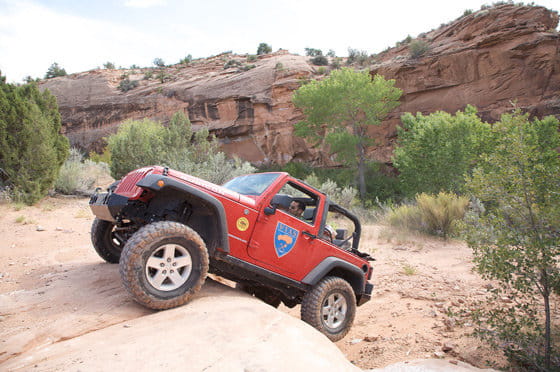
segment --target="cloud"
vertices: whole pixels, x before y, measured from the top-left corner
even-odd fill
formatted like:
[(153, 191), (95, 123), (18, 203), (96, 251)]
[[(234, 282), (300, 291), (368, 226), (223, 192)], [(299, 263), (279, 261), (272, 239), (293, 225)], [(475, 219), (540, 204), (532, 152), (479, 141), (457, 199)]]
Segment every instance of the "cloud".
[(138, 8), (149, 8), (157, 6), (162, 6), (167, 4), (167, 0), (128, 0), (123, 4), (127, 7)]

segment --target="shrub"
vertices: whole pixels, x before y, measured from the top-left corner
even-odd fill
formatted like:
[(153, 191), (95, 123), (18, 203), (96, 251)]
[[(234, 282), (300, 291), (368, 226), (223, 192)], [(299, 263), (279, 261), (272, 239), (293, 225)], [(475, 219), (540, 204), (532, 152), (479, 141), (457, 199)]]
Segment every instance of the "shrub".
[(12, 202), (12, 194), (10, 188), (6, 186), (7, 187), (4, 187), (0, 186), (0, 205), (3, 204), (7, 204)]
[(139, 84), (138, 80), (133, 80), (131, 81), (128, 77), (120, 81), (119, 87), (117, 88), (123, 92), (126, 92), (135, 88), (139, 85)]
[(417, 196), (413, 205), (409, 204), (404, 204), (396, 208), (392, 209), (387, 217), (387, 222), (391, 225), (397, 227), (424, 232), (429, 234), (441, 236), (446, 238), (454, 231), (455, 223), (464, 217), (469, 202), (468, 198), (449, 193), (442, 192), (437, 195), (430, 195), (423, 193)]
[(454, 222), (460, 220), (464, 217), (469, 201), (467, 197), (458, 196), (451, 193), (441, 192), (435, 196), (422, 193), (415, 198), (425, 231), (429, 233), (447, 238), (452, 231)]
[(64, 68), (60, 67), (58, 63), (54, 62), (48, 69), (45, 75), (45, 79), (48, 79), (61, 76), (66, 76), (67, 74)]
[(107, 164), (103, 163), (97, 163), (91, 160), (84, 160), (82, 153), (77, 148), (70, 148), (70, 155), (61, 168), (59, 175), (54, 185), (55, 191), (68, 195), (90, 195), (94, 190), (96, 183), (103, 178), (109, 178), (109, 168)]
[(414, 39), (416, 40), (411, 41), (409, 47), (410, 52), (410, 56), (413, 58), (418, 58), (420, 57), (429, 51), (430, 47), (428, 43), (422, 40)]
[(348, 51), (348, 57), (346, 63), (349, 65), (356, 63), (360, 65), (361, 66), (365, 65), (368, 61), (369, 60), (367, 51), (362, 50), (362, 51), (355, 49), (349, 48)]
[(238, 67), (242, 65), (242, 64), (240, 61), (232, 59), (229, 59), (224, 65), (224, 69), (232, 68), (234, 67)]
[(255, 168), (250, 163), (243, 161), (238, 158), (230, 159), (222, 152), (213, 151), (197, 161), (193, 161), (193, 159), (188, 157), (177, 159), (176, 163), (171, 162), (170, 167), (217, 184), (222, 184), (237, 176), (255, 172)]
[(462, 16), (464, 17), (472, 14), (473, 12), (473, 10), (471, 9), (466, 9), (463, 14)]
[(257, 50), (257, 55), (261, 55), (268, 54), (272, 52), (272, 47), (266, 43), (260, 43)]
[(438, 112), (425, 116), (419, 113), (415, 116), (408, 113), (401, 117), (403, 128), (397, 128), (398, 136), (398, 144), (394, 151), (393, 160), (394, 165), (400, 172), (399, 177), (403, 192), (410, 197), (420, 192), (435, 193), (443, 191), (461, 192), (465, 182), (464, 176), (471, 173), (479, 155), (489, 146), (490, 134), (490, 125), (481, 121), (477, 114), (476, 108), (468, 105), (464, 112), (459, 111), (454, 115), (443, 112)]
[(144, 75), (144, 79), (147, 80), (151, 79), (153, 76), (153, 72), (151, 71), (146, 71)]
[(256, 59), (258, 59), (256, 55), (248, 55), (247, 58), (247, 62), (254, 62), (258, 60)]
[(240, 70), (245, 71), (251, 70), (252, 69), (256, 67), (256, 65), (252, 64), (246, 64), (242, 66), (241, 65)]
[(315, 57), (319, 56), (323, 56), (323, 54), (322, 50), (318, 49), (310, 48), (305, 48), (306, 56)]
[(416, 205), (403, 204), (389, 211), (388, 215), (386, 217), (386, 221), (392, 226), (408, 230), (420, 230), (422, 225), (419, 209)]
[(395, 46), (398, 47), (405, 45), (410, 44), (412, 40), (412, 38), (409, 34), (406, 38), (401, 41), (397, 42)]
[(334, 50), (330, 49), (329, 50), (326, 55), (326, 56), (334, 58), (336, 57), (336, 52)]
[(159, 70), (155, 77), (163, 84), (163, 83), (171, 78), (172, 77), (168, 74), (162, 69), (160, 70)]
[(111, 163), (111, 154), (109, 149), (107, 145), (101, 154), (96, 153), (98, 152), (92, 151), (88, 154), (88, 158), (92, 161), (98, 163), (102, 162), (107, 164), (110, 165)]
[(190, 55), (188, 55), (180, 60), (179, 63), (180, 64), (189, 65), (192, 61), (192, 55), (188, 54)]
[(236, 159), (231, 160), (217, 150), (217, 143), (205, 128), (193, 134), (190, 121), (182, 112), (174, 114), (168, 125), (164, 126), (160, 123), (145, 119), (140, 121), (128, 121), (120, 127), (117, 133), (108, 138), (108, 147), (111, 153), (111, 175), (117, 179), (137, 168), (152, 165), (163, 165), (204, 178), (212, 182), (221, 183), (241, 173), (250, 173), (255, 170), (250, 164)]
[(12, 197), (14, 201), (32, 204), (45, 196), (56, 180), (59, 171), (68, 154), (69, 145), (67, 139), (60, 133), (61, 125), (61, 120), (55, 97), (47, 90), (41, 92), (35, 83), (19, 86), (5, 83), (5, 78), (0, 76), (0, 140), (0, 161), (1, 185), (10, 187)]
[(276, 63), (275, 68), (278, 71), (283, 71), (284, 69), (284, 67), (282, 63), (281, 62), (277, 62), (279, 63)]
[(317, 56), (311, 59), (311, 63), (317, 66), (327, 66), (329, 63), (327, 58), (321, 55), (322, 56)]
[(115, 66), (113, 62), (109, 62), (109, 61), (103, 64), (103, 65), (105, 69), (115, 69)]
[(318, 177), (313, 173), (304, 179), (305, 182), (310, 185), (315, 187), (326, 194), (332, 200), (336, 203), (347, 209), (349, 209), (357, 203), (357, 190), (350, 186), (343, 187), (339, 187), (337, 183), (329, 179), (321, 183), (320, 182)]
[(327, 70), (325, 67), (326, 66), (319, 66), (321, 67), (317, 68), (317, 74), (322, 75), (326, 74)]
[(158, 67), (165, 67), (165, 61), (164, 63), (163, 59), (159, 58), (156, 58), (153, 60), (153, 64)]
[(338, 57), (334, 57), (330, 65), (332, 69), (339, 69), (341, 66), (342, 58)]

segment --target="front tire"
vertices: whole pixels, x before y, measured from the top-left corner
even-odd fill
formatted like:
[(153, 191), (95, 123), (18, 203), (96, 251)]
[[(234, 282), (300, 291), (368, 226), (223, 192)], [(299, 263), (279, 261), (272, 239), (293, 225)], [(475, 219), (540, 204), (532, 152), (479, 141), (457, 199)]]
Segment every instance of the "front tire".
[(200, 290), (207, 276), (209, 263), (208, 253), (204, 242), (198, 234), (188, 226), (175, 222), (164, 221), (152, 223), (143, 227), (132, 236), (125, 245), (120, 260), (120, 274), (125, 287), (135, 300), (146, 307), (158, 310), (172, 308), (185, 304)]
[(349, 332), (355, 316), (356, 310), (356, 300), (354, 292), (352, 288), (348, 282), (341, 278), (331, 276), (323, 279), (304, 295), (301, 306), (301, 318), (306, 322), (324, 334), (333, 342), (340, 340)]
[(111, 222), (95, 218), (91, 228), (91, 240), (95, 250), (102, 259), (109, 263), (119, 263), (119, 261), (124, 244), (123, 242), (115, 232), (115, 225)]

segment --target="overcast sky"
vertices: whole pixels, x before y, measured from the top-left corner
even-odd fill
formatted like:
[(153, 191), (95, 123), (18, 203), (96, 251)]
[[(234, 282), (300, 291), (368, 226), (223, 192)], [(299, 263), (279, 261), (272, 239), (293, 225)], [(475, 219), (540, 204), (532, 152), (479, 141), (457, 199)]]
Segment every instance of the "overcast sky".
[[(168, 0), (94, 0), (90, 1), (64, 0), (0, 0), (0, 72), (11, 82), (21, 82), (25, 76), (42, 77), (53, 62), (58, 62), (69, 73), (80, 72), (103, 66), (109, 60), (117, 66), (151, 66), (155, 57), (162, 58), (166, 64), (176, 63), (190, 53), (195, 58), (205, 57), (229, 51), (240, 54), (255, 53), (259, 43), (266, 41), (275, 51), (282, 48), (297, 54), (304, 54), (304, 48), (332, 49), (340, 56), (345, 56), (349, 47), (373, 53), (377, 53), (410, 35), (414, 37), (459, 17), (467, 9), (477, 10), (489, 1), (475, 0), (417, 0), (413, 1), (393, 0), (322, 0), (202, 0), (190, 1)], [(560, 0), (539, 0), (534, 3), (559, 11)]]

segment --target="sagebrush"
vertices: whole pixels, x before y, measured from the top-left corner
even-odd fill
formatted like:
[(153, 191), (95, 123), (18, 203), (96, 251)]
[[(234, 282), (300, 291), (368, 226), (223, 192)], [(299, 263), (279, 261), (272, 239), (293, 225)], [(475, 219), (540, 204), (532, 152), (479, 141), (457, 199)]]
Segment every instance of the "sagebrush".
[(218, 144), (214, 137), (210, 135), (207, 129), (202, 129), (196, 132), (193, 131), (190, 122), (183, 112), (174, 114), (167, 126), (147, 119), (127, 122), (120, 127), (117, 133), (108, 138), (108, 149), (111, 155), (111, 174), (116, 179), (137, 168), (153, 165), (162, 165), (203, 178), (209, 181), (220, 184), (231, 178), (241, 174), (252, 173), (255, 169), (247, 162), (236, 159), (228, 159), (224, 153), (218, 151)]
[(414, 204), (403, 204), (391, 210), (387, 218), (387, 222), (393, 226), (406, 229), (419, 231), (446, 238), (455, 230), (455, 223), (463, 218), (466, 212), (469, 202), (469, 198), (462, 196), (458, 196), (452, 193), (441, 192), (436, 195), (432, 195), (424, 193), (417, 195)]
[(61, 168), (59, 175), (55, 183), (54, 187), (57, 192), (68, 195), (89, 195), (94, 191), (100, 180), (105, 179), (110, 179), (109, 172), (109, 166), (105, 163), (101, 162), (97, 162), (84, 158), (83, 154), (77, 148), (71, 148), (70, 155)]

